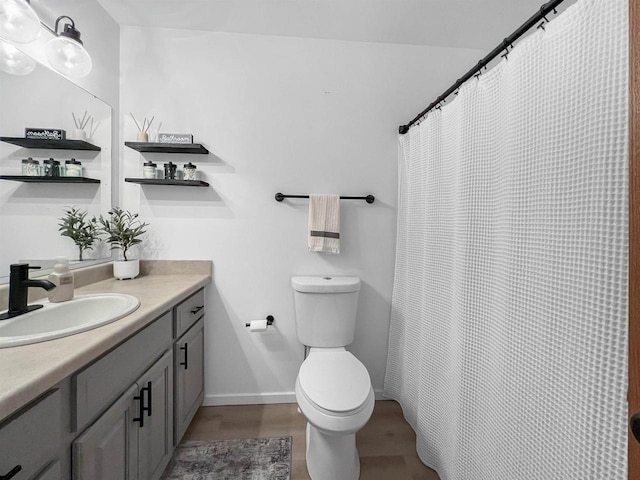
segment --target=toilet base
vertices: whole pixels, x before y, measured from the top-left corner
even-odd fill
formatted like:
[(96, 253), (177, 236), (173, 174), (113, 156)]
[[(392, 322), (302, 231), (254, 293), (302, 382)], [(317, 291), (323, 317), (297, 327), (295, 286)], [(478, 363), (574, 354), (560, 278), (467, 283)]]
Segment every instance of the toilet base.
[(341, 435), (327, 435), (309, 423), (306, 424), (306, 442), (307, 446), (306, 455), (307, 470), (312, 480), (358, 480), (360, 473), (360, 465), (358, 453), (356, 447), (356, 433)]

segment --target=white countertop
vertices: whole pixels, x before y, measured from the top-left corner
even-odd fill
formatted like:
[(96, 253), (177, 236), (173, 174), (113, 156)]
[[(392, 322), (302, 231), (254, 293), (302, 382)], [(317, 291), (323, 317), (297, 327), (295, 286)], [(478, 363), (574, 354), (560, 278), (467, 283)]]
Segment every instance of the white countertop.
[(119, 281), (112, 278), (94, 283), (74, 290), (78, 294), (105, 293), (113, 292), (134, 295), (140, 300), (140, 307), (128, 316), (107, 325), (85, 332), (54, 340), (29, 345), (0, 349), (0, 422), (23, 406), (140, 330), (181, 301), (211, 282), (211, 273), (189, 273), (187, 269), (173, 269), (182, 273), (176, 274), (163, 272), (150, 273), (132, 280)]

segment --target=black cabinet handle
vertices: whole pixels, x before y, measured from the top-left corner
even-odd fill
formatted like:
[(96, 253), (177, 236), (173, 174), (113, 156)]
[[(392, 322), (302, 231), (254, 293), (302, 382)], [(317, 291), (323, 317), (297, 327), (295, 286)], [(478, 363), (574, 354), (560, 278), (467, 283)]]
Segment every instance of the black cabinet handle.
[(140, 413), (139, 417), (137, 417), (133, 418), (133, 421), (139, 423), (140, 428), (144, 428), (144, 388), (140, 390), (140, 395), (134, 396), (134, 400), (138, 400), (140, 403)]
[(23, 469), (21, 465), (16, 465), (13, 469), (6, 474), (0, 476), (0, 480), (8, 480), (12, 478)]
[[(140, 401), (140, 413), (139, 417), (134, 418), (133, 421), (139, 423), (141, 429), (144, 427), (144, 417), (145, 411), (149, 417), (152, 415), (152, 383), (153, 382), (149, 381), (146, 387), (140, 387), (140, 395), (134, 396), (134, 400)], [(146, 403), (145, 400), (145, 391), (146, 393)]]
[(195, 315), (196, 314), (204, 308), (204, 305), (200, 306), (198, 306), (194, 308), (191, 310), (191, 314)]
[(180, 350), (183, 350), (185, 354), (184, 357), (184, 362), (180, 362), (180, 364), (182, 367), (183, 365), (186, 371), (188, 368), (188, 343), (185, 343), (184, 346), (180, 347)]
[(146, 389), (147, 395), (147, 405), (143, 407), (140, 409), (144, 412), (145, 410), (150, 418), (152, 414), (152, 383), (150, 380), (147, 384), (147, 386), (142, 388), (141, 391)]

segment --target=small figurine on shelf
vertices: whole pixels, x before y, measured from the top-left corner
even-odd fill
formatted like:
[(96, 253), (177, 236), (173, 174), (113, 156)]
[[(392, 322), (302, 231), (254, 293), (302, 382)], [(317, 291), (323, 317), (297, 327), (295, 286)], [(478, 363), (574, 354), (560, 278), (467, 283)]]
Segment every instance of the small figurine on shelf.
[(72, 115), (74, 122), (76, 128), (71, 132), (71, 138), (77, 140), (86, 140), (86, 134), (85, 129), (89, 122), (93, 122), (92, 115), (87, 116), (88, 112), (85, 110), (83, 117), (80, 120), (72, 111)]
[(131, 112), (130, 114), (136, 125), (138, 129), (137, 138), (137, 142), (149, 142), (148, 136), (148, 132), (151, 125), (155, 117), (154, 115), (147, 124), (147, 118), (145, 117), (142, 124), (142, 128)]

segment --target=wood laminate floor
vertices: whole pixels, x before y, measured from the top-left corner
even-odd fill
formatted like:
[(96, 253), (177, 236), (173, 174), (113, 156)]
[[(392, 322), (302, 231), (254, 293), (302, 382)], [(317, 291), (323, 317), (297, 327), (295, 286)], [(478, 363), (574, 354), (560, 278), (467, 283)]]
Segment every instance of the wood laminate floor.
[[(289, 436), (293, 437), (292, 464), (292, 473), (291, 480), (309, 480), (305, 462), (305, 452), (306, 444), (305, 433), (306, 421), (303, 415), (298, 413), (296, 404), (262, 405), (205, 407), (200, 408), (182, 440), (214, 440)], [(361, 480), (439, 480), (437, 473), (422, 464), (415, 451), (415, 434), (404, 419), (399, 405), (392, 401), (377, 401), (372, 417), (367, 424), (357, 435), (357, 446), (361, 461)]]

